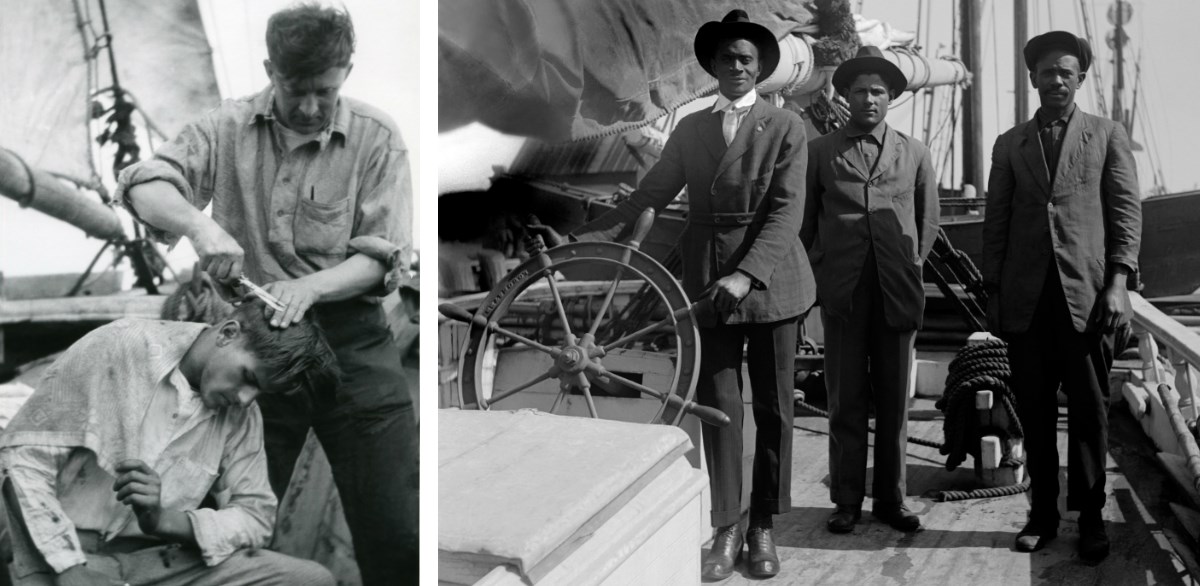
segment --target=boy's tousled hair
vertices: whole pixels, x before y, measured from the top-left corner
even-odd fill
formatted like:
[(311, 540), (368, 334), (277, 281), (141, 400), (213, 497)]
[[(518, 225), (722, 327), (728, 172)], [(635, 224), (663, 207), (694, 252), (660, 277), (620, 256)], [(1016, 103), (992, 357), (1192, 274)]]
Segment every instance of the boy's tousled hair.
[(270, 374), (269, 388), (278, 393), (289, 394), (300, 392), (311, 398), (318, 390), (331, 388), (337, 384), (341, 375), (334, 352), (328, 343), (321, 328), (311, 316), (282, 329), (271, 327), (264, 313), (265, 304), (259, 300), (244, 302), (236, 308), (230, 318), (238, 321), (246, 338), (247, 349), (253, 352)]
[(347, 10), (324, 6), (314, 3), (304, 3), (291, 6), (272, 15), (267, 23), (266, 40), (269, 58), (278, 73), (286, 78), (309, 77), (317, 75), (333, 67), (345, 67), (350, 65), (355, 46), (355, 35), (351, 18)]

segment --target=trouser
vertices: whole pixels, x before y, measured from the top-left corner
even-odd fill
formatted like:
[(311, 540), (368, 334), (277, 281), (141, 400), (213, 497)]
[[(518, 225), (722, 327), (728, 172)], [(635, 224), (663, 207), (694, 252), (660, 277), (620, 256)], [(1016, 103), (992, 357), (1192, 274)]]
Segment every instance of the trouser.
[(908, 410), (908, 385), (910, 377), (915, 330), (893, 330), (888, 327), (883, 312), (882, 291), (873, 254), (869, 254), (852, 296), (852, 312), (843, 320), (822, 309), (823, 325), (825, 329), (825, 368), (830, 424), (829, 457), (831, 501), (838, 505), (861, 506), (865, 496), (868, 447), (868, 424), (870, 405), (874, 403), (876, 423), (872, 493), (875, 500), (882, 503), (901, 503), (906, 493), (906, 453)]
[(310, 426), (319, 440), (329, 461), (352, 538), (355, 556), (365, 586), (404, 584), (415, 584), (418, 576), (418, 430), (400, 361), (400, 351), (393, 341), (380, 306), (360, 299), (317, 306), (317, 318), (337, 356), (343, 377), (337, 388), (316, 393), (310, 402), (284, 397), (260, 397), (259, 402), (263, 415), (269, 479), (281, 501)]
[[(86, 555), (88, 568), (115, 579), (140, 586), (333, 586), (337, 583), (331, 573), (319, 564), (266, 550), (240, 550), (216, 566), (207, 567), (197, 549), (165, 544), (159, 541), (136, 538), (118, 538), (104, 544), (96, 531), (79, 531), (80, 544)], [(50, 586), (55, 584), (55, 574), (47, 567), (40, 571), (17, 577), (16, 586)]]
[(1068, 480), (1067, 509), (1097, 516), (1105, 504), (1105, 492), (1108, 425), (1107, 412), (1109, 392), (1108, 379), (1113, 357), (1114, 335), (1095, 332), (1080, 333), (1075, 330), (1056, 267), (1051, 263), (1029, 330), (1019, 334), (1008, 334), (1011, 380), (1024, 433), (1032, 506), (1031, 517), (1036, 520), (1058, 520), (1059, 456), (1057, 448), (1058, 392), (1060, 384), (1069, 401), (1068, 416)]
[(778, 514), (790, 511), (794, 362), (797, 337), (797, 320), (793, 318), (773, 323), (726, 325), (700, 329), (701, 362), (696, 394), (698, 403), (719, 409), (729, 416), (731, 423), (723, 428), (703, 425), (702, 430), (712, 496), (712, 526), (722, 527), (739, 523), (741, 516), (743, 434), (742, 369), (743, 345), (745, 341), (756, 433), (750, 502), (751, 512), (757, 515)]

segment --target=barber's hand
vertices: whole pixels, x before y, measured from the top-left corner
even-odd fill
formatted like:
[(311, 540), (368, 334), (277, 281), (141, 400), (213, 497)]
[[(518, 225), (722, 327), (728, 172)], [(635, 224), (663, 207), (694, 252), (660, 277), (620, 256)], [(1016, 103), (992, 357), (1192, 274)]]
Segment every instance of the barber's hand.
[(163, 512), (161, 504), (161, 481), (159, 475), (143, 461), (130, 459), (120, 462), (115, 467), (118, 476), (113, 486), (118, 501), (133, 508), (140, 530), (147, 535), (157, 535)]
[(531, 235), (540, 235), (548, 249), (553, 248), (566, 243), (567, 239), (556, 231), (553, 227), (542, 224), (536, 216), (531, 215), (528, 219), (529, 221), (525, 227), (526, 231)]
[(95, 570), (90, 569), (85, 565), (81, 564), (68, 568), (56, 576), (55, 581), (56, 586), (128, 586), (128, 584), (122, 580), (116, 579)]
[(1094, 315), (1095, 322), (1100, 331), (1107, 333), (1114, 332), (1119, 324), (1123, 323), (1131, 311), (1129, 306), (1128, 295), (1125, 285), (1119, 282), (1115, 282), (1106, 286), (1097, 300)]
[(731, 313), (750, 291), (752, 286), (752, 279), (747, 275), (738, 270), (731, 274), (716, 281), (712, 288), (711, 297), (714, 308), (720, 313)]
[(210, 220), (199, 226), (188, 236), (200, 260), (201, 269), (220, 282), (225, 282), (238, 277), (243, 272), (244, 251), (235, 239), (214, 222)]
[(262, 288), (279, 300), (286, 309), (282, 312), (278, 312), (268, 307), (264, 310), (273, 327), (286, 328), (302, 319), (307, 311), (319, 300), (319, 293), (311, 286), (301, 279), (278, 281), (266, 285)]

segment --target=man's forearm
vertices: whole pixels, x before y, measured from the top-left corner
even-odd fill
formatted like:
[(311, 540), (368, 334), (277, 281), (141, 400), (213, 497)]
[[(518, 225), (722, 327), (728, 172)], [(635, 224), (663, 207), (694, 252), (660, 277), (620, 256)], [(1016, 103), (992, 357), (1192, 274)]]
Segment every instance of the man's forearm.
[(154, 227), (169, 233), (194, 239), (194, 235), (211, 224), (215, 224), (213, 220), (190, 204), (186, 200), (172, 184), (166, 181), (155, 180), (133, 186), (128, 189), (128, 199), (142, 220)]
[(1123, 289), (1127, 287), (1127, 280), (1130, 269), (1124, 265), (1119, 263), (1114, 263), (1108, 273), (1107, 282), (1107, 287), (1118, 287)]
[(352, 256), (336, 266), (296, 279), (310, 286), (317, 292), (319, 302), (339, 301), (356, 297), (373, 290), (379, 286), (386, 272), (386, 267), (379, 261), (367, 255), (360, 253)]
[(193, 546), (198, 545), (190, 517), (185, 512), (163, 509), (160, 518), (158, 528), (155, 532), (156, 536), (168, 541)]

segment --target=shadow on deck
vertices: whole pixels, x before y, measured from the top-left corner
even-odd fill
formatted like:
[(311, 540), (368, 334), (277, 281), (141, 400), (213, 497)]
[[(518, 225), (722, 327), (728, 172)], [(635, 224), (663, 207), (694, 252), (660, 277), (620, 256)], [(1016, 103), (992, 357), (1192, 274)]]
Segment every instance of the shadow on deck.
[[(1026, 495), (943, 503), (931, 500), (936, 490), (976, 488), (971, 459), (954, 472), (944, 470), (944, 458), (934, 449), (909, 443), (907, 476), (909, 506), (920, 516), (925, 530), (907, 536), (870, 517), (870, 468), (867, 481), (868, 497), (862, 521), (850, 535), (833, 535), (824, 528), (832, 508), (828, 491), (827, 421), (798, 413), (794, 438), (792, 512), (775, 518), (775, 536), (782, 564), (781, 575), (767, 581), (749, 578), (743, 562), (726, 584), (956, 584), (1195, 584), (1187, 568), (1196, 566), (1190, 553), (1181, 557), (1175, 550), (1193, 551), (1195, 546), (1170, 511), (1169, 501), (1185, 502), (1156, 462), (1154, 448), (1124, 408), (1112, 408), (1107, 490), (1110, 495), (1104, 512), (1113, 551), (1102, 564), (1083, 563), (1076, 551), (1078, 535), (1073, 513), (1061, 521), (1058, 538), (1045, 549), (1031, 554), (1017, 552), (1013, 547), (1016, 534), (1025, 523), (1028, 506)], [(929, 401), (917, 400), (909, 426), (910, 436), (942, 442), (942, 419), (928, 417), (932, 409)], [(1059, 426), (1061, 505), (1065, 496), (1065, 416)]]

